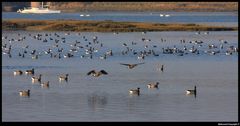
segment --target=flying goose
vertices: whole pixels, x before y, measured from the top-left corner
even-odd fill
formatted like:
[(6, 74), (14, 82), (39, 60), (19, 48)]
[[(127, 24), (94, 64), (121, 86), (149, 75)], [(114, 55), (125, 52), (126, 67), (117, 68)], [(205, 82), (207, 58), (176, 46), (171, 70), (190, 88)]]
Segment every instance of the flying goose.
[(91, 71), (87, 73), (87, 75), (91, 75), (95, 77), (98, 77), (103, 74), (105, 75), (109, 74), (107, 72), (103, 70), (99, 71), (91, 70)]
[(132, 69), (137, 66), (141, 64), (145, 64), (143, 63), (133, 64), (129, 64), (119, 63), (122, 65), (128, 66), (129, 69)]

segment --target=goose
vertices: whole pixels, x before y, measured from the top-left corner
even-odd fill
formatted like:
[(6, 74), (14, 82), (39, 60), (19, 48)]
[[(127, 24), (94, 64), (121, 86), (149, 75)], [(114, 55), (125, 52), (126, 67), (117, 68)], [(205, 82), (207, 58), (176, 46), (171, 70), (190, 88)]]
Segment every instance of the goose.
[(19, 91), (19, 95), (22, 96), (30, 96), (30, 90), (22, 90), (24, 91)]
[(196, 91), (196, 87), (195, 85), (193, 90), (187, 90), (185, 91), (187, 95), (192, 95), (192, 94), (196, 95), (197, 89)]
[(59, 77), (59, 81), (64, 81), (62, 80), (68, 81), (68, 78), (69, 74), (64, 75), (66, 76), (60, 75)]
[(137, 66), (141, 64), (145, 64), (143, 63), (131, 64), (119, 63), (122, 65), (128, 66), (129, 69), (132, 69)]
[(140, 95), (140, 88), (139, 87), (136, 89), (131, 89), (129, 90), (129, 94), (133, 94)]
[(104, 56), (100, 56), (100, 59), (106, 59), (107, 57), (105, 53)]
[(161, 66), (161, 70), (163, 73), (163, 69), (164, 65)]
[(36, 56), (32, 56), (32, 59), (38, 59), (38, 55), (34, 55)]
[(41, 83), (41, 87), (44, 88), (49, 88), (49, 81), (48, 81), (44, 83)]
[(91, 75), (95, 77), (98, 77), (103, 74), (103, 75), (107, 75), (108, 73), (107, 72), (103, 70), (99, 71), (91, 70), (91, 71), (87, 73), (87, 75)]
[(34, 68), (30, 69), (32, 70), (27, 70), (26, 69), (25, 74), (30, 74), (34, 75)]
[(228, 51), (227, 50), (225, 54), (228, 55), (232, 55), (232, 52)]
[(159, 82), (155, 82), (157, 83), (150, 83), (146, 86), (149, 88), (158, 88)]
[(14, 75), (22, 75), (24, 73), (20, 70), (16, 70), (15, 72), (14, 70)]
[(144, 56), (143, 54), (136, 57), (140, 60), (144, 60), (145, 58), (145, 54)]
[(32, 77), (31, 78), (33, 83), (36, 82), (41, 82), (41, 77), (42, 75), (40, 73), (39, 77), (34, 76)]

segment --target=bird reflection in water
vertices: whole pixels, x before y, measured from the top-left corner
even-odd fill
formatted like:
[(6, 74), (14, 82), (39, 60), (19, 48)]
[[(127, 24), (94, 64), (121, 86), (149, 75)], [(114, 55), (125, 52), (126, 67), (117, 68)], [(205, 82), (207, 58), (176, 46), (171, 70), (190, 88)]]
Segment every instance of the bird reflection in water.
[(107, 96), (106, 98), (107, 94), (98, 94), (94, 93), (88, 96), (88, 103), (89, 107), (93, 109), (95, 112), (95, 110), (104, 109), (105, 105), (106, 107), (107, 101)]

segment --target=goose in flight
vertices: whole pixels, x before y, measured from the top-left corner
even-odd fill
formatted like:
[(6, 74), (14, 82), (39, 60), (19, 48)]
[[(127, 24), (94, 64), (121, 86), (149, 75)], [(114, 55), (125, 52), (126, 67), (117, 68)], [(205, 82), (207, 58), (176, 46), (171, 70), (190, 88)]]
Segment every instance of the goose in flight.
[(122, 65), (128, 66), (129, 69), (133, 69), (135, 67), (141, 64), (145, 64), (143, 63), (132, 64), (128, 64), (120, 63)]
[(92, 70), (88, 72), (87, 75), (91, 75), (95, 77), (98, 77), (103, 74), (103, 75), (107, 75), (108, 73), (106, 71), (102, 70), (98, 71)]

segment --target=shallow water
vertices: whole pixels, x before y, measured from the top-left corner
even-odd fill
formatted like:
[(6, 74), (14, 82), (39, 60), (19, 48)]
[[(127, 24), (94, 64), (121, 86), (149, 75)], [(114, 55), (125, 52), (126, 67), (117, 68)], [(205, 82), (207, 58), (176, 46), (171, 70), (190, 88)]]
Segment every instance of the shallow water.
[[(12, 41), (12, 59), (2, 53), (2, 120), (5, 121), (161, 121), (231, 121), (238, 121), (238, 53), (228, 56), (224, 54), (225, 48), (219, 54), (211, 55), (204, 53), (208, 44), (214, 44), (219, 45), (219, 39), (227, 40), (229, 43), (223, 46), (226, 47), (231, 45), (238, 46), (238, 32), (210, 32), (209, 35), (196, 35), (195, 32), (148, 32), (144, 35), (141, 33), (120, 33), (115, 35), (112, 33), (94, 33), (83, 32), (80, 36), (72, 32), (68, 36), (63, 32), (58, 32), (59, 35), (66, 37), (66, 43), (59, 43), (59, 46), (64, 48), (64, 54), (72, 47), (68, 46), (76, 41), (80, 41), (84, 45), (87, 43), (81, 38), (84, 34), (89, 42), (93, 36), (98, 36), (98, 40), (103, 43), (103, 47), (96, 46), (99, 50), (93, 55), (93, 59), (79, 57), (85, 52), (80, 50), (74, 54), (73, 58), (50, 58), (49, 55), (43, 55), (34, 60), (29, 54), (23, 58), (18, 56), (18, 52), (22, 52), (24, 46), (29, 45), (29, 49), (36, 49), (38, 53), (47, 49), (53, 45), (51, 41), (44, 43), (29, 37), (22, 42)], [(204, 41), (203, 46), (198, 48), (201, 50), (199, 55), (191, 54), (180, 56), (172, 54), (162, 54), (162, 48), (171, 47), (175, 45), (180, 48), (183, 46), (179, 41), (184, 38), (188, 41), (195, 40), (200, 40)], [(141, 51), (145, 45), (159, 53), (159, 57), (149, 56), (142, 60), (138, 60), (136, 56), (132, 55), (123, 56), (120, 52), (126, 48), (122, 46), (124, 42), (134, 49)], [(35, 67), (35, 75), (42, 74), (42, 81), (50, 81), (50, 85), (49, 89), (44, 89), (38, 84), (32, 84), (30, 75), (13, 76), (13, 71), (18, 69), (24, 71)], [(2, 36), (7, 36), (15, 39), (24, 36), (28, 36), (29, 32), (20, 31), (12, 32), (3, 31)], [(103, 69), (109, 73), (98, 78), (86, 75), (89, 71), (94, 69), (99, 70)], [(197, 97), (185, 95), (185, 89), (193, 89), (195, 84), (197, 87)], [(97, 58), (106, 51), (111, 49), (113, 50), (113, 56), (103, 60)], [(139, 96), (133, 96), (128, 94), (128, 89), (140, 87), (141, 92)], [(20, 97), (17, 91), (30, 88), (31, 92), (30, 97)], [(69, 82), (58, 82), (58, 75), (69, 73)], [(142, 62), (146, 63), (130, 69), (118, 63), (139, 63)], [(147, 84), (151, 82), (156, 82), (160, 82), (159, 89), (148, 89)], [(151, 38), (151, 42), (146, 43), (141, 41), (142, 36), (146, 38)], [(164, 73), (158, 70), (158, 64), (164, 64)], [(132, 41), (137, 42), (137, 45), (129, 45)], [(167, 39), (167, 42), (160, 42), (161, 38)], [(2, 45), (10, 42), (3, 39)], [(187, 47), (191, 47), (194, 44), (186, 43)], [(31, 32), (32, 35), (45, 32)], [(157, 45), (157, 48), (153, 48), (152, 45)], [(22, 33), (19, 37), (17, 33)]]

